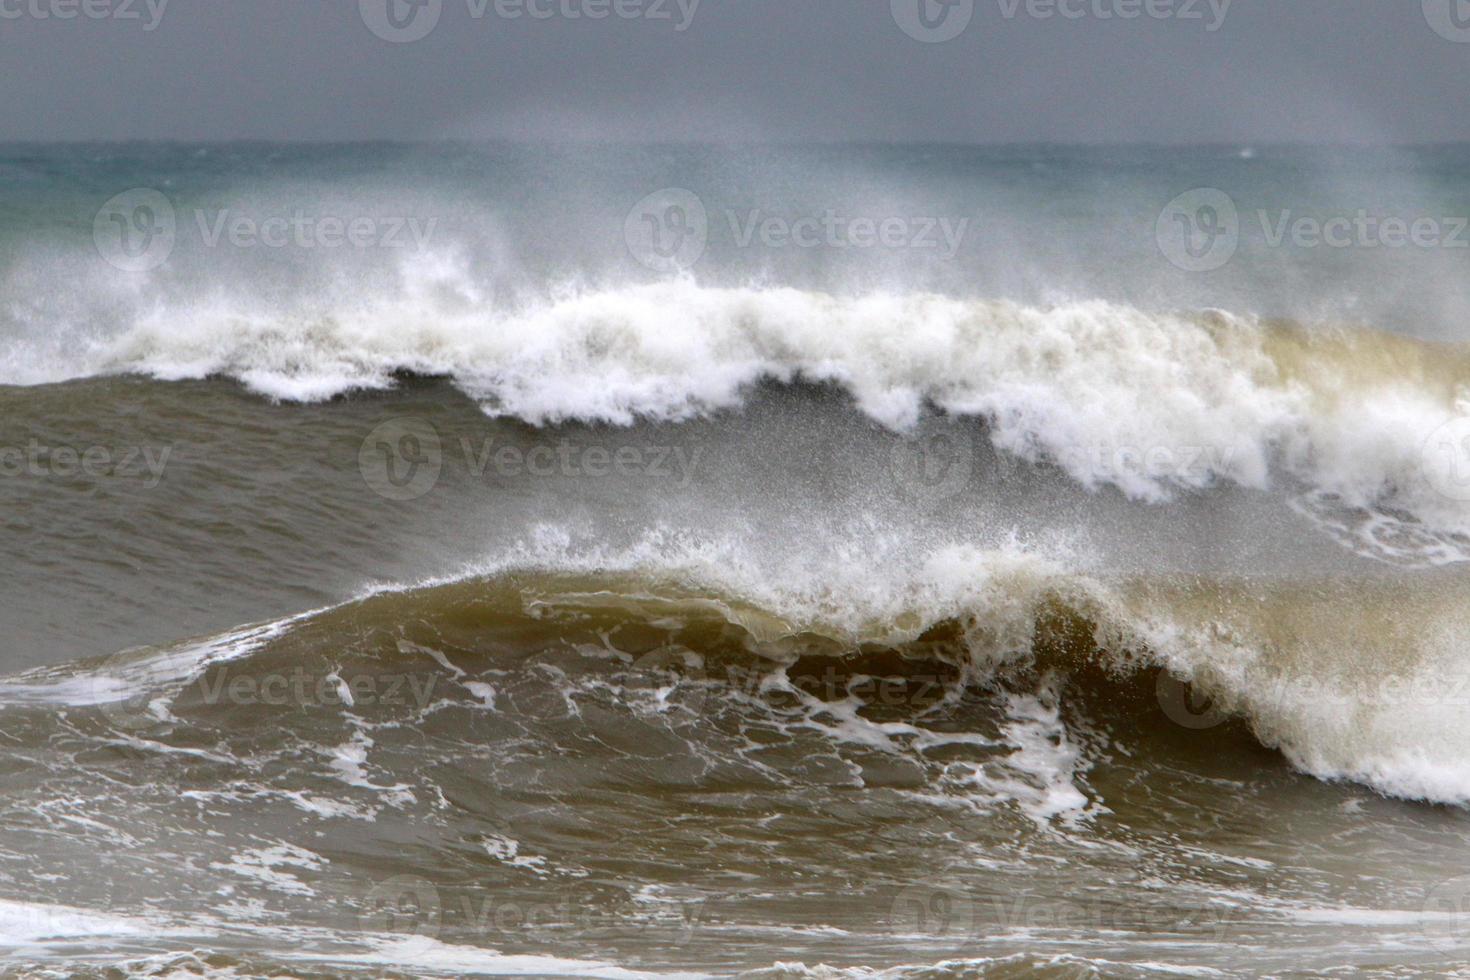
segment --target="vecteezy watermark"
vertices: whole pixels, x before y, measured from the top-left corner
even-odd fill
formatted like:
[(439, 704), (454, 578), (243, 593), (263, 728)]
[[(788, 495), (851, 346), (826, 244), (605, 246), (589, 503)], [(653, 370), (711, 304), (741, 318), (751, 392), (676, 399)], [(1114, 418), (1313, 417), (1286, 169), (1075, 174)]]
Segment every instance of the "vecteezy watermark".
[(1213, 188), (1198, 188), (1181, 194), (1166, 205), (1156, 221), (1155, 238), (1162, 253), (1174, 266), (1189, 272), (1204, 272), (1219, 269), (1229, 262), (1238, 248), (1240, 233), (1239, 213), (1233, 200), (1223, 191)]
[[(1033, 20), (1059, 19), (1073, 21), (1088, 19), (1100, 21), (1149, 19), (1203, 22), (1207, 32), (1217, 32), (1224, 24), (1233, 0), (996, 0), (1002, 18), (1009, 22), (1023, 16)], [(976, 9), (975, 0), (889, 0), (893, 20), (905, 34), (923, 43), (941, 43), (958, 37), (971, 25)]]
[(131, 647), (112, 654), (90, 673), (89, 685), (92, 702), (99, 706), (101, 713), (113, 727), (120, 729), (136, 729), (145, 727), (159, 720), (152, 709), (152, 700), (157, 694), (150, 680), (155, 673), (154, 664), (149, 658), (154, 651), (147, 647)]
[(972, 485), (976, 467), (976, 448), (973, 435), (960, 425), (921, 432), (895, 442), (890, 448), (888, 459), (889, 471), (901, 493), (917, 502), (932, 504), (950, 499), (962, 493)]
[(961, 673), (956, 669), (944, 670), (940, 664), (932, 670), (907, 670), (901, 674), (879, 675), (853, 672), (826, 663), (819, 669), (793, 672), (783, 668), (778, 673), (768, 669), (727, 665), (718, 680), (721, 685), (750, 699), (757, 699), (774, 692), (790, 694), (821, 702), (856, 700), (866, 708), (909, 708), (937, 703), (941, 699), (952, 705), (972, 692), (957, 684)]
[[(1252, 684), (1253, 694), (1241, 702), (1253, 710), (1273, 712), (1288, 710), (1294, 705), (1326, 706), (1360, 710), (1409, 711), (1444, 707), (1463, 708), (1470, 705), (1470, 675), (1419, 674), (1369, 677), (1323, 678), (1309, 675), (1261, 679)], [(1181, 680), (1166, 672), (1161, 672), (1157, 684), (1158, 701), (1166, 716), (1183, 727), (1194, 730), (1211, 729), (1227, 721), (1233, 714), (1222, 707), (1218, 699), (1202, 692), (1199, 687)]]
[(161, 481), (173, 450), (172, 446), (150, 446), (114, 447), (96, 445), (81, 447), (46, 445), (32, 437), (25, 446), (0, 445), (0, 479), (12, 479), (25, 477), (70, 479), (79, 478), (95, 480), (139, 480), (146, 489), (154, 489)]
[(963, 889), (939, 887), (926, 884), (916, 884), (901, 890), (894, 898), (890, 909), (889, 924), (890, 930), (900, 937), (919, 936), (966, 941), (974, 934), (976, 923), (976, 911), (973, 901)]
[(1465, 0), (1422, 0), (1422, 4), (1424, 15), (1429, 25), (1440, 36), (1455, 43), (1470, 43), (1470, 3)]
[(129, 272), (144, 272), (162, 265), (173, 251), (177, 232), (177, 216), (172, 204), (160, 191), (148, 188), (135, 188), (114, 196), (101, 207), (95, 217), (93, 231), (94, 243), (101, 257), (116, 268)]
[[(499, 442), (491, 435), (477, 441), (462, 436), (455, 444), (467, 474), (478, 480), (490, 473), (502, 477), (597, 479), (616, 477), (668, 480), (680, 489), (688, 487), (703, 455), (703, 446), (688, 450), (681, 446), (579, 444), (567, 439), (526, 445)], [(372, 429), (359, 448), (359, 468), (365, 482), (375, 492), (387, 499), (405, 501), (420, 498), (437, 486), (445, 460), (444, 444), (433, 424), (422, 418), (409, 417), (388, 420)]]
[(926, 43), (940, 43), (954, 39), (967, 29), (975, 13), (975, 0), (890, 0), (891, 13), (895, 22), (904, 33), (915, 40)]
[(1433, 945), (1442, 950), (1463, 949), (1466, 944), (1467, 926), (1470, 926), (1470, 875), (1461, 875), (1438, 883), (1427, 892), (1423, 906), (1425, 914), (1420, 929)]
[(638, 476), (669, 480), (682, 489), (688, 486), (703, 453), (703, 447), (695, 447), (691, 452), (680, 446), (622, 445), (614, 447), (599, 445), (580, 445), (564, 439), (554, 443), (541, 443), (529, 447), (507, 444), (497, 446), (493, 437), (486, 437), (477, 445), (462, 437), (458, 443), (471, 476), (478, 478), (491, 471), (502, 477), (532, 477), (603, 478), (615, 475), (629, 477)]
[[(480, 21), (489, 16), (508, 21), (602, 20), (641, 21), (671, 25), (674, 32), (683, 33), (691, 26), (701, 0), (463, 0), (469, 20)], [(446, 0), (359, 0), (359, 11), (364, 24), (377, 38), (394, 43), (408, 43), (424, 39), (436, 29), (446, 11)]]
[(301, 666), (273, 672), (252, 672), (241, 666), (221, 663), (186, 680), (170, 678), (166, 671), (168, 660), (150, 661), (148, 648), (132, 648), (109, 657), (90, 677), (93, 700), (115, 727), (136, 729), (167, 718), (170, 710), (203, 706), (287, 708), (291, 709), (405, 707), (422, 710), (430, 705), (440, 675), (434, 672), (398, 672), (339, 669), (313, 671)]
[[(545, 929), (563, 939), (593, 940), (638, 935), (676, 946), (689, 943), (700, 923), (704, 902), (703, 895), (672, 896), (654, 906), (642, 906), (631, 900), (609, 902), (590, 891), (583, 893), (572, 890), (544, 892), (536, 899), (505, 896), (472, 883), (461, 886), (435, 885), (420, 877), (405, 874), (376, 884), (359, 906), (359, 924), (363, 931), (377, 935), (435, 938), (447, 932), (461, 939), (472, 937), (486, 945), (503, 944)], [(518, 842), (507, 836), (495, 835), (483, 842), (488, 854), (521, 867), (538, 867), (542, 859), (520, 855)]]
[(71, 21), (80, 18), (93, 21), (106, 20), (141, 24), (143, 32), (151, 32), (157, 28), (163, 19), (170, 0), (0, 0), (0, 20), (13, 20), (22, 19)]
[(110, 198), (94, 217), (93, 236), (98, 253), (111, 265), (127, 272), (144, 272), (161, 266), (172, 255), (183, 233), (193, 230), (202, 248), (333, 250), (338, 249), (423, 249), (428, 245), (437, 227), (438, 218), (410, 216), (345, 215), (310, 213), (298, 208), (288, 212), (256, 214), (230, 209), (194, 209), (191, 222), (181, 225), (177, 211), (167, 196), (152, 188), (135, 188)]
[(1446, 423), (1434, 431), (1426, 441), (1421, 453), (1421, 470), (1426, 480), (1435, 491), (1451, 501), (1470, 502), (1470, 417), (1461, 416)]
[[(1022, 459), (998, 450), (981, 456), (974, 435), (960, 425), (942, 427), (930, 427), (896, 441), (889, 449), (888, 469), (903, 495), (931, 504), (959, 496), (980, 479), (1004, 483), (1021, 468)], [(1077, 445), (1048, 453), (1036, 461), (1056, 466), (1089, 484), (1111, 484), (1126, 491), (1144, 485), (1155, 487), (1163, 483), (1183, 487), (1205, 487), (1233, 469), (1234, 449), (1204, 446), (1177, 446)]]
[(1373, 215), (1365, 209), (1324, 218), (1297, 214), (1289, 208), (1274, 213), (1262, 210), (1256, 212), (1266, 245), (1272, 249), (1287, 246), (1303, 249), (1329, 248), (1334, 249), (1360, 248), (1371, 249), (1383, 248), (1458, 249), (1470, 248), (1470, 237), (1465, 236), (1470, 219), (1453, 216), (1438, 217), (1424, 216), (1406, 217)]
[(891, 903), (888, 927), (899, 938), (923, 937), (928, 942), (940, 941), (963, 945), (974, 941), (995, 928), (1020, 931), (1058, 930), (1155, 934), (1162, 932), (1208, 932), (1218, 939), (1224, 939), (1238, 910), (1230, 905), (1185, 900), (1154, 904), (1097, 896), (1075, 898), (1028, 893), (970, 895), (963, 887), (919, 883), (900, 890)]
[(309, 214), (299, 209), (287, 214), (259, 217), (222, 210), (210, 213), (200, 209), (193, 212), (201, 241), (209, 249), (225, 244), (237, 248), (301, 249), (376, 248), (402, 249), (406, 248), (423, 249), (429, 242), (437, 225), (437, 218), (422, 219), (414, 216), (372, 217), (362, 215), (349, 217), (326, 214)]
[(1073, 474), (1087, 474), (1089, 480), (1126, 487), (1141, 481), (1198, 487), (1209, 484), (1220, 475), (1231, 472), (1235, 453), (1231, 448), (1200, 446), (1147, 446), (1108, 445), (1104, 446), (1074, 446), (1054, 454), (1058, 465)]
[(970, 218), (955, 220), (945, 217), (906, 217), (893, 216), (880, 218), (845, 216), (830, 208), (819, 215), (792, 218), (765, 215), (757, 208), (742, 215), (732, 210), (725, 213), (737, 248), (749, 248), (756, 244), (773, 249), (793, 248), (868, 249), (876, 248), (897, 249), (939, 250), (946, 259), (953, 258), (960, 249), (970, 224)]
[(1103, 21), (1148, 19), (1204, 22), (1205, 31), (1214, 33), (1224, 25), (1233, 0), (997, 0), (1004, 18), (1011, 21), (1021, 14), (1031, 19), (1046, 20), (1057, 18), (1073, 21), (1087, 19)]
[(437, 483), (443, 466), (443, 450), (437, 429), (425, 419), (412, 417), (389, 419), (375, 427), (362, 442), (359, 451), (359, 470), (364, 480), (373, 491), (384, 498), (397, 501), (407, 501), (419, 498), (430, 492)]
[[(758, 209), (727, 209), (722, 213), (734, 248), (866, 250), (872, 249), (936, 251), (949, 260), (959, 253), (972, 219), (916, 215), (848, 215), (831, 208), (814, 214), (774, 215)], [(631, 256), (648, 268), (661, 272), (682, 272), (694, 267), (703, 256), (710, 241), (710, 214), (701, 198), (684, 188), (667, 188), (652, 193), (635, 204), (624, 221), (624, 237)]]
[(439, 934), (442, 914), (438, 889), (427, 880), (416, 876), (403, 875), (391, 878), (375, 885), (365, 897), (359, 911), (359, 925), (364, 932), (380, 935), (433, 938)]
[[(1200, 188), (1184, 193), (1165, 206), (1156, 223), (1156, 239), (1161, 252), (1175, 266), (1189, 272), (1209, 272), (1225, 266), (1247, 240), (1269, 249), (1463, 249), (1470, 248), (1470, 218), (1462, 216), (1404, 215), (1381, 215), (1364, 208), (1330, 214), (1302, 214), (1291, 208), (1253, 211), (1254, 222), (1244, 222), (1232, 197), (1217, 188)], [(1250, 224), (1258, 225), (1258, 235), (1246, 236)]]
[(658, 714), (665, 715), (679, 709), (685, 717), (696, 717), (701, 713), (710, 693), (709, 679), (701, 657), (679, 646), (666, 646), (652, 650), (634, 659), (624, 670), (620, 686), (625, 698), (633, 698), (642, 695), (645, 702), (652, 702)]
[(197, 688), (199, 700), (206, 705), (256, 706), (305, 708), (316, 707), (344, 707), (410, 706), (421, 710), (429, 705), (438, 677), (435, 673), (383, 673), (340, 671), (313, 673), (299, 666), (286, 671), (261, 674), (233, 670), (228, 664), (199, 675), (185, 690)]
[(624, 238), (630, 253), (638, 262), (658, 272), (675, 273), (692, 268), (704, 254), (709, 238), (709, 217), (703, 201), (691, 191), (681, 188), (666, 188), (649, 194), (634, 205), (625, 219)]
[[(1074, 445), (1037, 459), (1088, 483), (1109, 483), (1127, 491), (1144, 486), (1206, 486), (1233, 470), (1234, 449), (1201, 445), (1152, 445), (1146, 448), (1129, 445)], [(888, 452), (888, 471), (906, 497), (931, 504), (958, 496), (981, 480), (1004, 483), (1022, 467), (1022, 458), (999, 451), (980, 455), (973, 434), (958, 426), (927, 427), (894, 443)]]
[(1165, 671), (1160, 671), (1156, 686), (1156, 696), (1161, 709), (1170, 720), (1186, 729), (1200, 731), (1214, 728), (1228, 720), (1230, 715), (1220, 707), (1214, 699), (1201, 693), (1193, 686)]

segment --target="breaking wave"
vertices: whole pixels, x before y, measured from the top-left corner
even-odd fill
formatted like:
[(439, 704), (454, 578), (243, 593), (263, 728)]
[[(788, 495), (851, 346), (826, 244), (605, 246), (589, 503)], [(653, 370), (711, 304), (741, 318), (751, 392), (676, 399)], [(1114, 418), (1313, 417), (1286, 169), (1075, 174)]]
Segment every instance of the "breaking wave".
[[(1037, 554), (953, 546), (902, 572), (882, 565), (832, 570), (815, 585), (777, 584), (749, 579), (729, 553), (691, 550), (654, 561), (651, 553), (549, 558), (535, 547), (455, 579), (377, 590), (340, 606), (198, 640), (20, 675), (0, 686), (0, 706), (118, 707), (158, 723), (220, 708), (201, 699), (199, 678), (225, 664), (282, 672), (326, 658), (338, 666), (351, 653), (383, 667), (415, 662), (450, 677), (464, 701), (494, 707), (493, 685), (479, 682), (513, 660), (564, 647), (594, 660), (652, 665), (660, 679), (633, 687), (657, 693), (657, 711), (687, 711), (694, 722), (740, 707), (751, 695), (792, 694), (804, 722), (847, 740), (904, 754), (972, 737), (927, 722), (925, 713), (877, 721), (850, 681), (871, 675), (930, 680), (928, 697), (940, 702), (977, 690), (999, 701), (1005, 733), (971, 734), (983, 743), (1010, 746), (1009, 778), (978, 768), (971, 784), (1013, 800), (1039, 820), (1086, 813), (1089, 800), (1071, 781), (1078, 763), (1064, 721), (1075, 699), (1094, 715), (1123, 717), (1136, 736), (1152, 726), (1166, 738), (1203, 737), (1223, 725), (1239, 723), (1298, 768), (1321, 778), (1355, 780), (1393, 797), (1470, 804), (1470, 685), (1457, 640), (1470, 628), (1470, 603), (1458, 578), (1433, 578), (1405, 588), (1376, 583), (1104, 580)], [(824, 696), (795, 681), (825, 675)], [(317, 665), (317, 673), (337, 676), (342, 668)], [(564, 665), (555, 674), (575, 687)]]
[[(1225, 313), (1163, 314), (1097, 301), (1042, 308), (923, 294), (878, 294), (849, 298), (783, 288), (707, 289), (687, 281), (578, 293), (536, 305), (501, 309), (470, 294), (462, 282), (430, 278), (393, 302), (314, 310), (225, 302), (161, 306), (139, 314), (120, 332), (91, 337), (47, 359), (17, 340), (0, 360), (10, 384), (128, 372), (169, 380), (226, 375), (275, 400), (314, 401), (356, 390), (388, 388), (404, 373), (448, 377), (492, 414), (544, 425), (572, 420), (629, 425), (640, 420), (684, 420), (738, 408), (760, 381), (827, 383), (846, 389), (861, 412), (892, 430), (912, 427), (927, 408), (985, 419), (996, 449), (1028, 461), (1058, 464), (1084, 486), (1112, 485), (1138, 500), (1156, 502), (1224, 482), (1259, 490), (1282, 478), (1298, 479), (1334, 504), (1402, 511), (1440, 531), (1470, 531), (1470, 481), (1464, 480), (1460, 426), (1470, 426), (1470, 355), (1463, 349), (1360, 329), (1312, 328)], [(1120, 452), (1199, 455), (1200, 464), (1157, 472), (1110, 464)]]

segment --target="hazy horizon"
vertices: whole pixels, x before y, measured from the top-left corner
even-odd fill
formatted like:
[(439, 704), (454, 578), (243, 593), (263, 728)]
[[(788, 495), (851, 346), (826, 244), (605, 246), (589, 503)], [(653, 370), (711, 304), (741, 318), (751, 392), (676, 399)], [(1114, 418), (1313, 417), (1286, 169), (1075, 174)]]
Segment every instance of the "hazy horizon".
[(400, 146), (494, 145), (525, 146), (541, 145), (650, 147), (657, 146), (702, 148), (723, 146), (786, 147), (824, 147), (861, 146), (884, 147), (918, 146), (985, 149), (1031, 149), (1052, 147), (1062, 149), (1136, 149), (1159, 148), (1198, 149), (1299, 149), (1308, 150), (1339, 149), (1396, 150), (1470, 147), (1470, 138), (1444, 141), (1386, 142), (1231, 140), (1184, 142), (1132, 140), (1128, 141), (1074, 140), (956, 141), (933, 139), (708, 139), (677, 141), (567, 136), (515, 136), (387, 138), (304, 138), (208, 137), (171, 136), (167, 137), (101, 137), (0, 139), (0, 146), (131, 145), (244, 145), (321, 146), (383, 145)]
[[(164, 0), (6, 0), (0, 6), (0, 62), (11, 96), (0, 109), (0, 141), (152, 140), (313, 142), (468, 139), (664, 142), (944, 142), (964, 145), (1087, 144), (1197, 144), (1420, 145), (1470, 141), (1460, 85), (1470, 64), (1470, 36), (1449, 0), (1423, 0), (1388, 10), (1368, 0), (1305, 0), (1285, 6), (1226, 0), (930, 0), (895, 0), (857, 9), (834, 0), (736, 6), (685, 0), (403, 0), (284, 7), (204, 6)], [(391, 17), (418, 19), (422, 29), (395, 35)]]

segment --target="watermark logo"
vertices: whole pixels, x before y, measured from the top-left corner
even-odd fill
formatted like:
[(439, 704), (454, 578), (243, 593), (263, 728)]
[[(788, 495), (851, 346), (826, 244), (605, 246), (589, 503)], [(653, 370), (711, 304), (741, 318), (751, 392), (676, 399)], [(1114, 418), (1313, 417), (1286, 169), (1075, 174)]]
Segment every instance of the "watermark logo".
[(1216, 727), (1228, 719), (1228, 714), (1210, 698), (1201, 694), (1192, 686), (1164, 671), (1159, 674), (1156, 690), (1158, 702), (1164, 713), (1170, 720), (1186, 729), (1200, 731)]
[(442, 445), (436, 428), (425, 419), (412, 417), (390, 419), (375, 427), (364, 440), (359, 451), (358, 463), (363, 479), (374, 492), (387, 499), (402, 502), (418, 499), (431, 491), (437, 483), (442, 469), (443, 459)]
[(132, 647), (108, 656), (90, 675), (91, 693), (102, 714), (115, 729), (126, 731), (142, 729), (155, 724), (158, 720), (151, 711), (151, 702), (157, 693), (149, 684), (145, 683), (148, 672), (143, 661), (151, 649), (146, 647)]
[(1440, 36), (1455, 43), (1470, 43), (1470, 0), (1423, 0), (1423, 11), (1428, 24)]
[(922, 43), (942, 43), (956, 38), (967, 29), (975, 14), (975, 0), (890, 0), (891, 13), (896, 24), (906, 35)]
[(1470, 502), (1470, 417), (1459, 417), (1441, 426), (1426, 441), (1421, 454), (1421, 469), (1427, 481), (1436, 492), (1448, 499), (1459, 502)]
[(135, 188), (116, 195), (105, 203), (94, 219), (93, 238), (99, 255), (112, 266), (127, 272), (146, 272), (163, 264), (173, 251), (177, 234), (177, 217), (171, 202), (159, 191), (148, 188)]
[(359, 0), (359, 12), (364, 23), (373, 34), (383, 40), (392, 43), (407, 43), (420, 40), (428, 36), (436, 27), (442, 14), (443, 0)]
[(693, 267), (703, 255), (708, 243), (708, 213), (701, 199), (693, 192), (680, 188), (665, 188), (648, 195), (633, 206), (625, 221), (624, 234), (629, 253), (643, 265), (658, 272), (677, 273)]
[(1428, 913), (1422, 925), (1422, 931), (1434, 946), (1444, 950), (1464, 948), (1466, 942), (1467, 928), (1470, 924), (1470, 874), (1443, 881), (1428, 891), (1423, 910)]
[(669, 646), (653, 650), (638, 657), (630, 666), (624, 684), (629, 693), (651, 697), (662, 714), (677, 710), (696, 716), (700, 714), (708, 696), (708, 679), (701, 659), (692, 652), (676, 646)]
[(688, 452), (683, 446), (621, 445), (613, 447), (599, 445), (581, 446), (564, 439), (555, 444), (539, 443), (529, 447), (506, 444), (496, 447), (494, 437), (483, 438), (478, 447), (469, 439), (462, 437), (458, 444), (469, 473), (477, 479), (491, 473), (507, 478), (517, 477), (595, 479), (614, 477), (636, 477), (669, 481), (681, 489), (689, 487), (705, 449), (699, 445)]
[(1206, 272), (1219, 269), (1229, 262), (1238, 248), (1240, 239), (1240, 222), (1238, 210), (1232, 198), (1223, 191), (1213, 188), (1197, 188), (1179, 195), (1164, 208), (1156, 222), (1156, 241), (1161, 252), (1170, 263), (1187, 272)]
[(441, 920), (440, 896), (434, 885), (422, 878), (410, 875), (402, 875), (381, 882), (370, 891), (359, 914), (359, 923), (364, 932), (381, 935), (434, 938), (438, 936)]
[(889, 452), (889, 471), (904, 495), (925, 503), (937, 503), (955, 497), (969, 486), (975, 470), (975, 446), (968, 434), (956, 428), (947, 430), (919, 434), (894, 443)]
[(901, 891), (895, 898), (890, 909), (889, 922), (890, 930), (898, 937), (924, 936), (939, 939), (965, 940), (973, 933), (976, 922), (975, 908), (969, 896), (958, 890), (925, 885), (913, 885)]

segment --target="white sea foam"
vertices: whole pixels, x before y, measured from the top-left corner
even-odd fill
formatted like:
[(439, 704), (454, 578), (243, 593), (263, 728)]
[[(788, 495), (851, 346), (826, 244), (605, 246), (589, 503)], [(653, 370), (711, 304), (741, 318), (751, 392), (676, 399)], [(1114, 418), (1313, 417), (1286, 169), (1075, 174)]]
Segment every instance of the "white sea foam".
[(492, 950), (446, 943), (427, 937), (411, 937), (383, 941), (372, 952), (356, 954), (316, 954), (297, 952), (294, 959), (342, 965), (370, 966), (377, 968), (405, 968), (431, 975), (523, 976), (568, 976), (622, 980), (644, 980), (649, 977), (667, 980), (693, 980), (706, 974), (648, 972), (628, 969), (606, 962), (538, 955), (511, 955)]
[(0, 946), (22, 946), (38, 943), (104, 939), (139, 938), (172, 933), (161, 924), (139, 916), (122, 916), (51, 904), (0, 900)]

